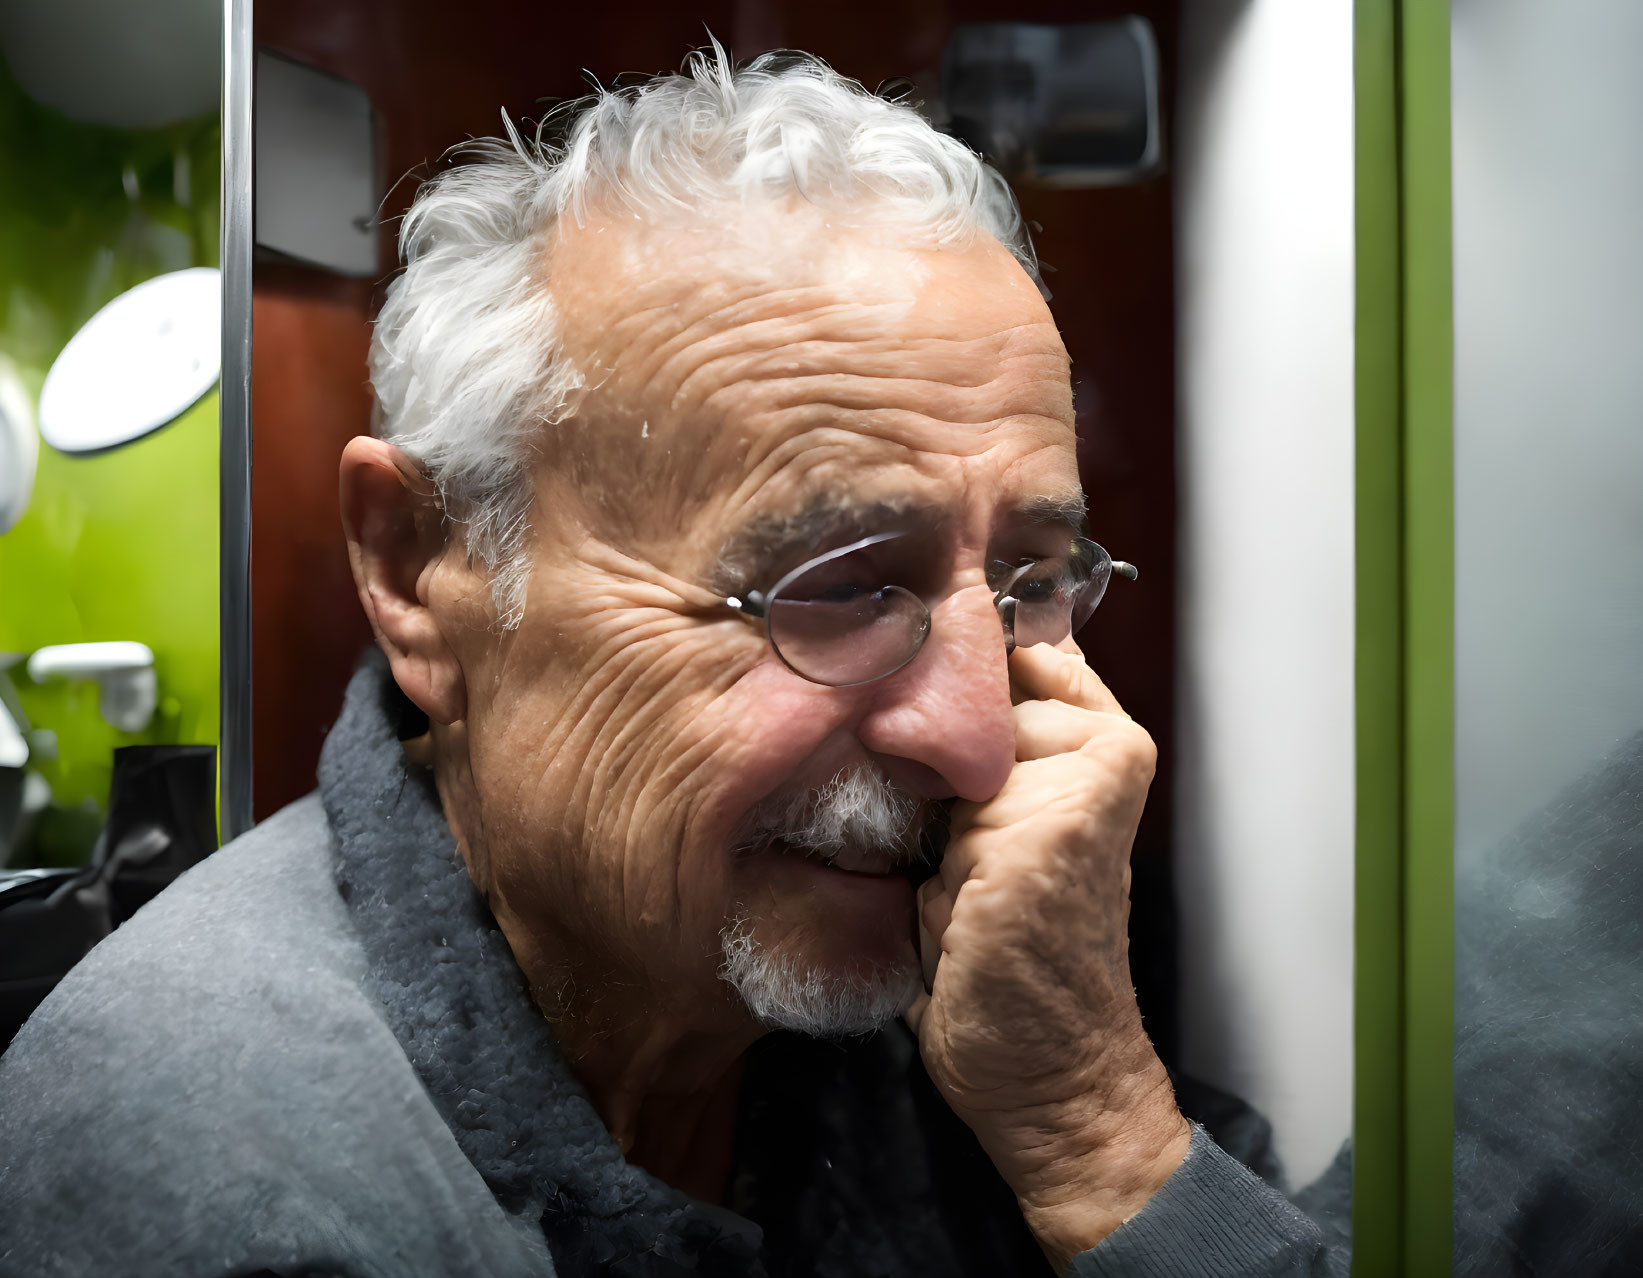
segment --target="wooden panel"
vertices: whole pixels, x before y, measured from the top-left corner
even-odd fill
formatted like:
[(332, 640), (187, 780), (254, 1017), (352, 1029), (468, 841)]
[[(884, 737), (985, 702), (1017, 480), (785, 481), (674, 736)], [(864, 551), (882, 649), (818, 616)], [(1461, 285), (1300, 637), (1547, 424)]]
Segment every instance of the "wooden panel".
[(370, 636), (355, 593), (342, 538), (338, 501), (337, 463), (346, 440), (368, 429), (371, 400), (365, 378), (370, 284), (303, 270), (259, 266), (253, 304), (253, 521), (252, 538), (253, 746), (255, 814), (259, 820), (311, 789), (323, 733), (335, 717), (351, 663)]

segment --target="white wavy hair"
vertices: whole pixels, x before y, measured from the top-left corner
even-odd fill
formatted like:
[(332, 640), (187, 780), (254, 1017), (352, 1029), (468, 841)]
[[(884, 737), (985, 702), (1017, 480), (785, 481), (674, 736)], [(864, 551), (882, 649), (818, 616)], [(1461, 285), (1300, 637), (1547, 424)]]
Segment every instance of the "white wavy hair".
[[(581, 226), (591, 208), (632, 213), (654, 221), (699, 218), (727, 205), (798, 194), (812, 203), (857, 211), (923, 235), (939, 246), (963, 246), (980, 230), (1002, 242), (1036, 280), (1037, 264), (1016, 203), (1004, 179), (961, 143), (940, 133), (907, 102), (875, 95), (813, 56), (789, 51), (767, 54), (736, 70), (718, 41), (688, 57), (682, 72), (598, 92), (551, 115), (528, 142), (504, 116), (505, 138), (478, 140), (459, 149), (474, 158), (423, 184), (402, 223), (399, 249), (406, 268), (391, 285), (373, 332), (369, 364), (377, 404), (375, 432), (424, 465), (449, 517), (465, 526), (467, 549), (491, 570), (495, 605), (503, 627), (517, 626), (524, 607), (533, 437), (574, 413), (586, 382), (563, 352), (543, 261), (547, 233), (567, 215)], [(548, 125), (560, 130), (562, 143), (543, 140)]]

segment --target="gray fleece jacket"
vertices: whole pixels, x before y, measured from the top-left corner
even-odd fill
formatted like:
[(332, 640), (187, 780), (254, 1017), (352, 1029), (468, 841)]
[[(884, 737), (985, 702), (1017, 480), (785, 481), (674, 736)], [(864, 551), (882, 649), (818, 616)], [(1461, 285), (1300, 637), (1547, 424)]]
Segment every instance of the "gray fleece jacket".
[[(187, 874), (77, 966), (24, 1028), (0, 1065), (0, 1275), (575, 1275), (827, 1275), (896, 1278), (1048, 1272), (1004, 1185), (924, 1076), (913, 1041), (900, 1030), (845, 1047), (772, 1034), (752, 1052), (744, 1082), (729, 1205), (697, 1203), (626, 1162), (558, 1052), (501, 935), (466, 874), (427, 780), (406, 768), (396, 741), (395, 693), (380, 662), (365, 664), (322, 759), (320, 788)], [(1342, 1266), (1310, 1220), (1197, 1129), (1188, 1160), (1142, 1213), (1074, 1263), (1080, 1276), (1322, 1275)]]

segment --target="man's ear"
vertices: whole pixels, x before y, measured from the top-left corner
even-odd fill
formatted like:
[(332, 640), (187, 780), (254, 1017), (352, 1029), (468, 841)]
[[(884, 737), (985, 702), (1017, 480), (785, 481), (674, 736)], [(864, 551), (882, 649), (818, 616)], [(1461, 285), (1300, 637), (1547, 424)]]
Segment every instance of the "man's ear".
[(340, 465), (340, 504), (356, 588), (378, 644), (387, 656), (395, 681), (406, 696), (436, 722), (448, 724), (465, 717), (465, 684), (461, 666), (429, 601), (428, 580), (446, 549), (440, 509), (419, 467), (401, 449), (373, 437), (356, 437), (345, 446)]

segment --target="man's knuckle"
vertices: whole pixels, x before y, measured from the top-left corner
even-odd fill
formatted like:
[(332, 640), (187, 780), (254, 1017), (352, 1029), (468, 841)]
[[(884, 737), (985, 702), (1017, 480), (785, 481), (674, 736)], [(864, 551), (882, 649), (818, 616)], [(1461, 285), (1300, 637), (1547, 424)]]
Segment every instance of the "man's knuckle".
[(1129, 771), (1151, 777), (1156, 769), (1158, 754), (1156, 742), (1148, 731), (1132, 720), (1126, 719), (1115, 733), (1118, 754)]

